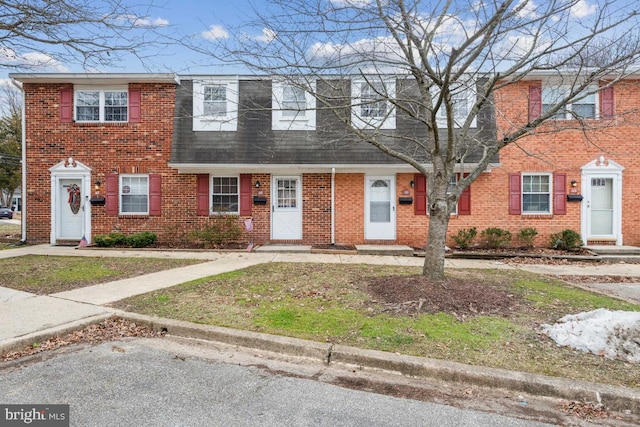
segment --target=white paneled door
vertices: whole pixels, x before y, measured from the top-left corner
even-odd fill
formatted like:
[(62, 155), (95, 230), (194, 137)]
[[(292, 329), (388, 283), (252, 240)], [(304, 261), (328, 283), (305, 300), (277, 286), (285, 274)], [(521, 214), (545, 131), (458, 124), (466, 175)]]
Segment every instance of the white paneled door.
[(271, 235), (272, 240), (298, 240), (302, 239), (301, 177), (297, 176), (289, 176), (285, 177), (273, 177), (272, 186), (272, 211), (271, 222), (272, 226)]

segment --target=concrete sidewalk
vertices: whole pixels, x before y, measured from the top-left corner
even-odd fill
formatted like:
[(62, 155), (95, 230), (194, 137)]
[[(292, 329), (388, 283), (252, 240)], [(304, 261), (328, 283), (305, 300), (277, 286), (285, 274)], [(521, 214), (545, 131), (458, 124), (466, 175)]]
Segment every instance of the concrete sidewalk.
[[(365, 368), (382, 369), (414, 375), (419, 371), (426, 375), (499, 387), (520, 391), (579, 400), (594, 400), (594, 390), (606, 397), (608, 406), (624, 410), (640, 411), (640, 391), (588, 383), (583, 384), (561, 379), (489, 369), (379, 352), (374, 352), (339, 346), (332, 347), (327, 357), (326, 343), (322, 344), (262, 334), (198, 325), (119, 312), (103, 305), (125, 298), (201, 278), (268, 262), (308, 262), (413, 266), (423, 266), (424, 258), (396, 256), (294, 253), (280, 251), (252, 253), (242, 252), (209, 252), (130, 250), (98, 250), (40, 245), (0, 251), (0, 259), (30, 255), (108, 257), (202, 259), (203, 263), (68, 291), (46, 296), (41, 296), (0, 287), (0, 352), (10, 351), (99, 321), (115, 313), (158, 329), (168, 330), (170, 334), (193, 338), (218, 340), (229, 344), (289, 354), (314, 354), (313, 358), (339, 360)], [(520, 269), (543, 274), (562, 275), (619, 275), (640, 277), (640, 265), (630, 264), (567, 265), (522, 265), (515, 267), (499, 261), (463, 259), (446, 259), (445, 266), (449, 269)], [(640, 284), (628, 292), (640, 303)]]

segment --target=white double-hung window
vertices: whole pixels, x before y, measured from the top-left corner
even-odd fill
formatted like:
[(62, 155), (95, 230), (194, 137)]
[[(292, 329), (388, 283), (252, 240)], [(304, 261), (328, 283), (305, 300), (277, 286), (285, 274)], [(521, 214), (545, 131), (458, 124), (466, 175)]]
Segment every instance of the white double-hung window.
[(272, 130), (314, 130), (316, 123), (315, 98), (312, 94), (315, 89), (315, 85), (311, 82), (296, 82), (275, 79), (272, 83)]
[(124, 88), (102, 89), (98, 90), (94, 89), (84, 89), (80, 87), (75, 89), (74, 93), (75, 99), (75, 122), (128, 122), (128, 89)]
[(382, 78), (379, 76), (372, 76), (367, 79), (354, 79), (351, 84), (351, 94), (353, 102), (351, 118), (353, 126), (357, 128), (365, 129), (369, 128), (374, 129), (395, 129), (396, 123), (395, 109), (391, 101), (396, 97), (396, 83), (394, 79)]
[(149, 175), (137, 174), (135, 175), (120, 175), (120, 214), (133, 215), (149, 215)]
[(552, 201), (551, 174), (546, 173), (542, 174), (534, 174), (522, 173), (522, 212), (525, 214), (549, 214), (552, 212), (551, 199)]
[(212, 212), (220, 214), (239, 214), (239, 183), (238, 177), (212, 177)]
[[(582, 119), (596, 119), (598, 112), (598, 101), (596, 93), (589, 93), (593, 89), (588, 89), (583, 93), (576, 96), (574, 101), (563, 106), (550, 118), (559, 120)], [(571, 87), (565, 86), (543, 85), (542, 90), (542, 114), (546, 113), (564, 100), (570, 93)]]
[(227, 77), (222, 76), (210, 79), (195, 79), (193, 82), (193, 131), (233, 131), (237, 130), (238, 109), (238, 78), (234, 76)]
[[(474, 90), (471, 86), (471, 81), (466, 84), (461, 83), (452, 85), (450, 89), (450, 110), (452, 114), (453, 123), (455, 128), (459, 128), (463, 126), (471, 111), (476, 100), (476, 95)], [(437, 122), (439, 126), (444, 127), (448, 126), (448, 112), (446, 106), (446, 101), (443, 101), (440, 106), (437, 112)], [(432, 89), (432, 95), (435, 103), (440, 94), (438, 89)], [(472, 120), (470, 127), (476, 127), (477, 120), (475, 116)]]

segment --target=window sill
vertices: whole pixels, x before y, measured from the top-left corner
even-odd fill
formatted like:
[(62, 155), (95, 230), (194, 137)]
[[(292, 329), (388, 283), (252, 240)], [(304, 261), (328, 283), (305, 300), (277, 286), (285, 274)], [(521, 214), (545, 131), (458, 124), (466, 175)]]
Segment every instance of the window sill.
[(148, 218), (151, 216), (148, 214), (140, 214), (142, 213), (135, 214), (131, 214), (121, 213), (117, 216), (120, 218), (125, 219), (133, 219)]
[(89, 127), (94, 126), (114, 126), (114, 127), (127, 125), (131, 123), (132, 122), (92, 122), (78, 121), (74, 121), (73, 124), (81, 126), (85, 126)]
[(553, 219), (554, 215), (551, 213), (522, 213), (521, 216), (524, 217), (531, 219)]

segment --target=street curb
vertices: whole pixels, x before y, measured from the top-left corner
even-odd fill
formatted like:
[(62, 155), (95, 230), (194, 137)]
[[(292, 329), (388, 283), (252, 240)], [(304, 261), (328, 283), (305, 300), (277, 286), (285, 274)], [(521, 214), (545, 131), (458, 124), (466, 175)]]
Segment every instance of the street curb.
[(41, 342), (56, 336), (61, 336), (113, 317), (113, 313), (106, 312), (74, 321), (61, 325), (13, 338), (8, 339), (0, 342), (0, 355), (6, 353), (13, 351), (18, 351), (35, 343)]
[(139, 324), (143, 324), (156, 331), (163, 331), (170, 335), (212, 341), (254, 349), (258, 349), (291, 356), (298, 356), (314, 359), (323, 364), (337, 364), (356, 367), (360, 369), (378, 370), (414, 378), (434, 378), (450, 382), (471, 384), (479, 386), (498, 388), (535, 395), (559, 398), (568, 400), (601, 403), (609, 410), (636, 413), (640, 412), (640, 391), (629, 388), (569, 379), (476, 366), (453, 362), (345, 346), (233, 329), (149, 316), (126, 312), (116, 311), (116, 315)]

